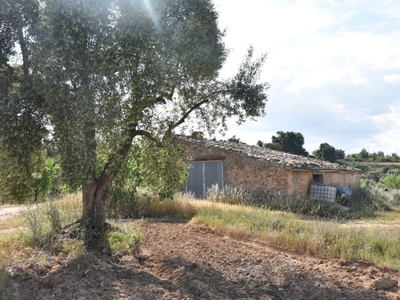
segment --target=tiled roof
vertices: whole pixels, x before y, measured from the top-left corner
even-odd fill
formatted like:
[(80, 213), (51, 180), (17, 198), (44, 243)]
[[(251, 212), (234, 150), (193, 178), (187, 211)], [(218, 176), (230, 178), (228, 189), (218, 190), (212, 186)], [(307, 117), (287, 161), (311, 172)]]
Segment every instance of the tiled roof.
[(359, 170), (354, 168), (342, 165), (336, 163), (332, 163), (313, 158), (277, 151), (255, 145), (250, 145), (242, 143), (201, 139), (194, 139), (190, 137), (178, 136), (176, 137), (187, 142), (193, 143), (217, 149), (227, 150), (249, 157), (270, 163), (284, 166), (293, 170), (331, 171), (349, 171), (358, 172)]

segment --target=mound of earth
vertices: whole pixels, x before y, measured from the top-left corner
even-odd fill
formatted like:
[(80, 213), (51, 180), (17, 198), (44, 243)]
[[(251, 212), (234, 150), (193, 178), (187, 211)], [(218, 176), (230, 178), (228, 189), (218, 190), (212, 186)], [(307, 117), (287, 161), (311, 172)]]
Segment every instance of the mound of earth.
[(358, 299), (400, 299), (398, 284), (400, 277), (398, 273), (361, 261), (323, 260), (292, 252), (254, 241), (235, 240), (203, 226), (194, 224), (151, 222), (139, 221), (138, 225), (141, 229), (143, 236), (139, 245), (131, 255), (110, 255), (99, 253), (88, 253), (78, 258), (72, 258), (65, 254), (46, 255), (46, 259), (12, 265), (7, 271), (10, 277), (10, 288), (6, 299), (171, 299)]

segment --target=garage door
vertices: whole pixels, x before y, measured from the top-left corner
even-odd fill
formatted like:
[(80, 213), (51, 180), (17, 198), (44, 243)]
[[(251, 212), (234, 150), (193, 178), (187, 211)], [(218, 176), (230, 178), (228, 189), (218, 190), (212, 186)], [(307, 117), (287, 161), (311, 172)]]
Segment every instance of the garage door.
[(216, 183), (221, 190), (223, 186), (223, 163), (220, 159), (215, 161), (201, 161), (193, 162), (192, 166), (189, 170), (189, 175), (186, 182), (187, 191), (194, 193), (196, 197), (204, 197), (208, 189)]

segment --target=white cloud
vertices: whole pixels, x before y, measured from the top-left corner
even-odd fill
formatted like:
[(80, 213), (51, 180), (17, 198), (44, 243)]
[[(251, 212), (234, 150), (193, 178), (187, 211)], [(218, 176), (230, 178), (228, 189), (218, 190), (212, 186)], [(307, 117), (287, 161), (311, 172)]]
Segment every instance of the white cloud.
[(394, 104), (389, 106), (390, 112), (373, 116), (372, 120), (381, 130), (378, 134), (374, 135), (369, 142), (369, 149), (376, 151), (379, 151), (384, 146), (386, 154), (400, 153), (400, 143), (399, 139), (400, 135), (400, 100)]
[(390, 83), (394, 85), (400, 85), (400, 74), (393, 74), (389, 75), (385, 75), (383, 78), (383, 80)]
[[(400, 111), (398, 87), (400, 83), (400, 1), (384, 0), (378, 3), (374, 0), (344, 1), (330, 0), (326, 2), (306, 0), (283, 1), (273, 0), (251, 0), (247, 1), (215, 0), (216, 6), (220, 12), (221, 28), (228, 28), (225, 43), (232, 51), (223, 74), (232, 75), (246, 52), (248, 45), (253, 44), (257, 53), (268, 52), (268, 58), (263, 71), (262, 80), (271, 84), (267, 106), (268, 115), (257, 123), (245, 124), (239, 130), (232, 126), (227, 136), (235, 135), (253, 144), (259, 139), (266, 141), (279, 130), (301, 132), (311, 148), (325, 141), (340, 149), (348, 151), (371, 147), (383, 151), (400, 151), (395, 135), (399, 136), (400, 125), (394, 121), (400, 117), (395, 111)], [(388, 122), (384, 127), (384, 121)]]

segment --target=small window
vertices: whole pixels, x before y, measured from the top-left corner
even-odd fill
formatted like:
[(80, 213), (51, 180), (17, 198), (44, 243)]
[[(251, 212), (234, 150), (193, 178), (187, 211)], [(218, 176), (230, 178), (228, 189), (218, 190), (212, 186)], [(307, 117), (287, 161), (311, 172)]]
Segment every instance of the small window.
[(323, 184), (323, 175), (321, 174), (313, 174), (313, 181)]

